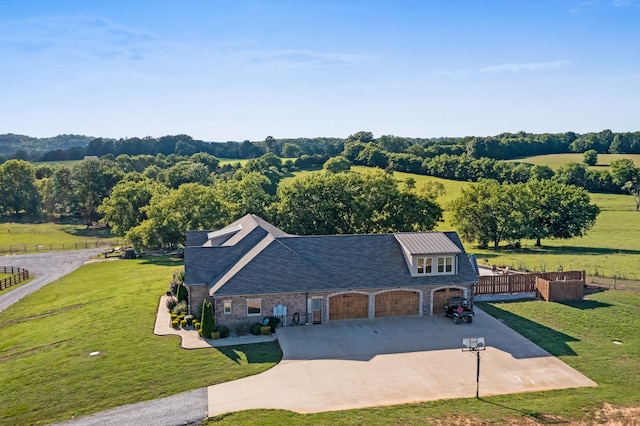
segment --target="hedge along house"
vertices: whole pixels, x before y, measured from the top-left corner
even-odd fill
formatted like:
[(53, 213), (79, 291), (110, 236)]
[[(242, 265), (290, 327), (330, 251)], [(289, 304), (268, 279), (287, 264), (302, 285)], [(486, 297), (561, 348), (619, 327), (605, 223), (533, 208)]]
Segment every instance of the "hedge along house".
[(472, 300), (473, 286), (479, 280), (456, 232), (424, 232), (354, 235), (298, 236), (288, 234), (254, 215), (247, 215), (219, 231), (188, 231), (185, 252), (185, 284), (189, 291), (189, 305), (192, 312), (197, 312), (205, 299), (212, 301), (217, 324), (230, 326), (242, 322), (254, 322), (273, 315), (281, 317), (283, 325), (315, 323), (337, 320), (394, 316), (440, 314), (448, 297), (463, 296)]

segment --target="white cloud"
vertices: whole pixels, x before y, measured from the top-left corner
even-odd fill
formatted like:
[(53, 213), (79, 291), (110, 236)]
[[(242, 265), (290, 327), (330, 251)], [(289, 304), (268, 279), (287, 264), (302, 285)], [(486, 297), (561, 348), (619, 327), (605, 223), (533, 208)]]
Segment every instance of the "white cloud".
[(136, 60), (144, 58), (148, 53), (159, 49), (159, 38), (144, 29), (127, 27), (106, 19), (96, 16), (80, 16), (40, 16), (18, 21), (5, 22), (0, 33), (0, 49), (8, 49), (26, 55), (35, 54), (40, 55), (48, 52), (58, 55), (76, 57), (80, 55), (110, 59), (117, 58)]
[(447, 76), (460, 76), (465, 75), (470, 73), (471, 69), (467, 68), (463, 69), (457, 70), (446, 70), (434, 71), (431, 73), (432, 75)]
[(479, 69), (481, 70), (479, 71), (493, 73), (508, 72), (531, 71), (542, 70), (544, 69), (555, 68), (569, 64), (571, 62), (568, 60), (560, 60), (562, 61), (548, 62), (520, 63), (521, 64), (504, 64), (491, 66)]
[(240, 59), (253, 65), (264, 64), (290, 65), (299, 66), (340, 66), (357, 65), (369, 59), (368, 56), (361, 54), (353, 54), (330, 52), (315, 52), (307, 50), (286, 49), (284, 50), (258, 51), (246, 51), (242, 52), (237, 55)]

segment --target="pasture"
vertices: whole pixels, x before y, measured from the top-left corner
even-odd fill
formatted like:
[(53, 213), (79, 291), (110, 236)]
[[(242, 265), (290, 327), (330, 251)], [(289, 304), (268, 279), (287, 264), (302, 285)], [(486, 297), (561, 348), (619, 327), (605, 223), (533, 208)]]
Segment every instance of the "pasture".
[[(515, 161), (523, 163), (546, 165), (555, 170), (567, 163), (571, 162), (582, 163), (584, 155), (583, 153), (565, 153), (561, 154), (554, 154), (526, 157), (508, 161)], [(612, 161), (625, 158), (633, 160), (634, 164), (640, 168), (640, 154), (598, 154), (598, 163), (594, 166), (587, 166), (590, 168), (599, 169), (608, 167)]]
[(65, 220), (58, 222), (36, 223), (27, 223), (5, 222), (0, 223), (0, 254), (21, 253), (33, 253), (41, 251), (57, 251), (73, 249), (94, 248), (102, 245), (123, 244), (125, 240), (112, 237), (109, 228), (101, 227), (92, 227), (88, 228), (77, 220)]
[[(181, 348), (179, 336), (154, 336), (153, 331), (160, 296), (166, 291), (173, 271), (182, 266), (182, 261), (165, 258), (107, 261), (90, 264), (26, 297), (0, 314), (0, 424), (48, 424), (126, 404), (170, 395), (258, 373), (271, 367), (280, 360), (281, 354), (277, 344), (272, 343), (187, 351)], [(90, 357), (92, 351), (100, 351), (100, 356)]]

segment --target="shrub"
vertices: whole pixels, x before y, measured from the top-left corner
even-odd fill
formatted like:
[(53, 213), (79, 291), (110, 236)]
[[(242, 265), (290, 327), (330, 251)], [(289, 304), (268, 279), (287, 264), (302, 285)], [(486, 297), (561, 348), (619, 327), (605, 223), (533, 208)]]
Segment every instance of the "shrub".
[(178, 328), (179, 322), (177, 319), (171, 321), (171, 324), (173, 328)]
[(212, 332), (214, 332), (216, 327), (215, 323), (215, 319), (213, 315), (213, 311), (212, 304), (206, 300), (203, 301), (201, 319), (202, 334), (205, 338), (209, 338)]
[(234, 325), (234, 331), (236, 335), (241, 336), (249, 334), (250, 332), (251, 323), (249, 322), (242, 322)]
[(170, 314), (171, 316), (172, 321), (173, 319), (177, 319), (177, 314), (173, 313)]
[(175, 307), (173, 308), (172, 312), (178, 315), (186, 315), (188, 310), (188, 307), (186, 301), (182, 301), (177, 303)]
[(178, 301), (180, 302), (184, 301), (186, 304), (188, 297), (188, 291), (185, 285), (181, 283), (179, 283), (177, 287), (177, 289), (176, 293)]
[(262, 326), (263, 325), (259, 322), (251, 324), (249, 330), (253, 335), (260, 335), (260, 330)]
[(184, 320), (185, 315), (184, 314), (180, 314), (177, 316), (177, 320), (181, 321)]
[(177, 298), (173, 296), (169, 296), (166, 300), (166, 305), (169, 311), (171, 311), (175, 308), (178, 303), (178, 302)]
[(198, 331), (200, 328), (200, 322), (196, 321), (195, 322), (194, 320), (193, 325)]
[(225, 338), (229, 337), (230, 333), (229, 327), (222, 325), (224, 326), (217, 326), (216, 328), (216, 332), (218, 332), (220, 336), (220, 338)]
[(218, 332), (212, 332), (211, 335), (211, 339), (212, 339), (216, 340), (220, 338), (220, 333)]
[(271, 328), (268, 326), (261, 326), (260, 329), (260, 335), (267, 335), (271, 334)]
[(180, 322), (180, 326), (183, 328), (186, 328), (187, 326), (187, 321), (184, 319), (183, 318)]
[(194, 319), (193, 315), (186, 315), (183, 319), (187, 321), (187, 325), (190, 326), (191, 326), (194, 320)]
[(202, 332), (202, 330), (200, 329), (198, 329), (198, 335), (199, 337), (203, 337)]

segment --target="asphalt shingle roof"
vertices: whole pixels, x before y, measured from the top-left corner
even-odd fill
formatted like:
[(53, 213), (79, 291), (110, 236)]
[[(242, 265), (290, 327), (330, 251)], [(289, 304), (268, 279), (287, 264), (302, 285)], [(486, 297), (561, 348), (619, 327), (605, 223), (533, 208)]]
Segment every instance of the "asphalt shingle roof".
[[(455, 232), (418, 234), (419, 233), (315, 236), (295, 236), (284, 233), (256, 216), (248, 215), (223, 229), (234, 228), (233, 236), (220, 245), (207, 247), (206, 231), (195, 231), (206, 236), (203, 243), (201, 234), (188, 237), (186, 241), (201, 242), (196, 246), (188, 246), (185, 250), (185, 280), (186, 284), (209, 283), (211, 294), (222, 295), (240, 295), (375, 288), (393, 288), (420, 285), (438, 285), (469, 284), (477, 281), (477, 276), (464, 252), (462, 244)], [(458, 256), (458, 274), (412, 277), (401, 247), (402, 239), (420, 254), (463, 254)], [(432, 240), (436, 248), (426, 252), (429, 248), (423, 245)], [(419, 235), (429, 235), (421, 239)]]

